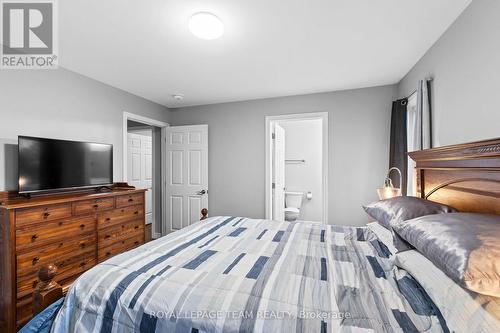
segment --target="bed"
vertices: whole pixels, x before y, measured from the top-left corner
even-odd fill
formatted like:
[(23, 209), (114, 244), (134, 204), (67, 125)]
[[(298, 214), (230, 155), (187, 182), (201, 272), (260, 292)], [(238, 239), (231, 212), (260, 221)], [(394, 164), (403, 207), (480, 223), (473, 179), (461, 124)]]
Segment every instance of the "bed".
[[(348, 227), (302, 222), (291, 223), (226, 216), (213, 217), (108, 260), (82, 275), (73, 285), (64, 299), (46, 316), (53, 332), (125, 332), (130, 331), (153, 332), (428, 332), (450, 332), (446, 318), (436, 303), (441, 298), (431, 297), (421, 283), (408, 273), (411, 269), (411, 259), (408, 270), (395, 266), (393, 253), (376, 231), (369, 227)], [(428, 150), (410, 154), (417, 161), (418, 193), (420, 197), (452, 205), (460, 210), (500, 215), (500, 139)], [(471, 332), (475, 327), (465, 321), (455, 331)], [(424, 271), (426, 263), (419, 263)], [(477, 316), (477, 311), (466, 316)]]

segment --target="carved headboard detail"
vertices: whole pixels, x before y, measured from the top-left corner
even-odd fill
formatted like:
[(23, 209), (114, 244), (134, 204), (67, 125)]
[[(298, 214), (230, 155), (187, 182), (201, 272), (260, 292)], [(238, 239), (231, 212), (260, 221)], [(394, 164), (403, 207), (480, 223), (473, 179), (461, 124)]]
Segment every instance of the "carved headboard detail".
[(500, 139), (496, 139), (436, 148), (409, 153), (410, 157), (416, 161), (417, 179), (417, 196), (452, 206), (463, 212), (491, 213), (500, 215)]

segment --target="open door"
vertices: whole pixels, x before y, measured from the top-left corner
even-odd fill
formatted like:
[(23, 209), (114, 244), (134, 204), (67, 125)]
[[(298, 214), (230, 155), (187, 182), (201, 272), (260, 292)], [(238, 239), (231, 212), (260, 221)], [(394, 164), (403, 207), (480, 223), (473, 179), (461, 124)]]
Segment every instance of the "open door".
[(208, 125), (196, 125), (192, 126), (175, 126), (166, 128), (166, 164), (167, 168), (166, 187), (167, 212), (166, 216), (167, 220), (167, 226), (170, 227), (170, 231), (178, 230), (200, 220), (200, 212), (202, 208), (208, 208)]
[(273, 215), (273, 220), (284, 221), (285, 195), (285, 130), (279, 125), (275, 123), (273, 137), (273, 207), (272, 211)]

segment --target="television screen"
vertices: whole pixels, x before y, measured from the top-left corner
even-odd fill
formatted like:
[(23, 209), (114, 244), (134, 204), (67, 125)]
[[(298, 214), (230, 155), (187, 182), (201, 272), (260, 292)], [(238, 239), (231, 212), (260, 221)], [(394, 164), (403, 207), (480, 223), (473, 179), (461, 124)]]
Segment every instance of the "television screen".
[(113, 146), (108, 144), (68, 141), (34, 137), (18, 136), (19, 157), (18, 161), (19, 193), (28, 193), (64, 189), (70, 189), (86, 187), (96, 187), (109, 185), (113, 184)]

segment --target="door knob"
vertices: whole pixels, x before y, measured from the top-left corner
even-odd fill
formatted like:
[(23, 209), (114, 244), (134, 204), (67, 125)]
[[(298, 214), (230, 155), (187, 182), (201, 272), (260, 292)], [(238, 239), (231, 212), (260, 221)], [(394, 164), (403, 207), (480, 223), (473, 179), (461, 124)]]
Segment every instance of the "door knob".
[(203, 195), (207, 193), (207, 191), (206, 190), (203, 190), (199, 191), (195, 194), (199, 195)]

